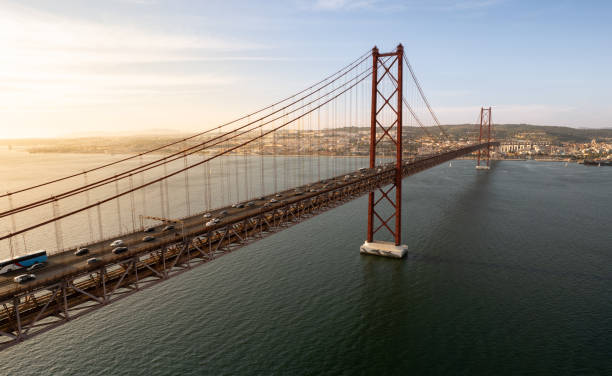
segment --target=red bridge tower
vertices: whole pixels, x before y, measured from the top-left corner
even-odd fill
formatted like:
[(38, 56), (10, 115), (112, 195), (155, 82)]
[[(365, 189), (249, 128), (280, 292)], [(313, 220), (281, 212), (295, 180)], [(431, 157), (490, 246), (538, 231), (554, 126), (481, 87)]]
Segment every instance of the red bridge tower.
[[(481, 108), (480, 119), (479, 144), (483, 143), (485, 138), (487, 143), (491, 143), (491, 130), (492, 118), (491, 107), (487, 108)], [(490, 152), (491, 146), (489, 145), (485, 150), (481, 149), (478, 150), (477, 161), (476, 169), (481, 170), (490, 170)], [(481, 160), (483, 163), (481, 166)]]
[[(370, 154), (369, 168), (376, 169), (376, 154), (378, 148), (391, 145), (395, 151), (395, 172), (394, 183), (386, 187), (379, 187), (378, 191), (369, 192), (367, 239), (360, 249), (361, 253), (372, 254), (400, 258), (406, 254), (408, 248), (401, 244), (401, 237), (402, 161), (402, 147), (403, 71), (403, 47), (400, 43), (394, 52), (380, 54), (376, 46), (372, 51), (373, 66), (372, 75)], [(374, 241), (374, 235), (380, 230), (387, 230), (393, 238), (394, 242), (380, 241)], [(394, 212), (391, 216), (387, 216), (377, 209), (387, 204), (391, 206)], [(378, 102), (379, 96), (382, 104), (379, 108)]]

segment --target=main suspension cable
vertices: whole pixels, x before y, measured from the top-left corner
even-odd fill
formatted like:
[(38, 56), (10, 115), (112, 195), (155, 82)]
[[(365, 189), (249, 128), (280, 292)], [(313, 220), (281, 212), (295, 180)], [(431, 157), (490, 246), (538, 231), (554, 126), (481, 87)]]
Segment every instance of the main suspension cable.
[(339, 70), (314, 84), (292, 95), (260, 109), (236, 119), (229, 121), (218, 126), (182, 139), (144, 152), (129, 156), (113, 162), (108, 163), (73, 174), (24, 188), (11, 192), (0, 194), (0, 198), (21, 193), (45, 186), (72, 178), (108, 167), (164, 149), (177, 144), (185, 142), (189, 140), (220, 129), (265, 111), (277, 105), (285, 102), (312, 89), (347, 69), (349, 71), (353, 69), (370, 55), (372, 51), (368, 51)]

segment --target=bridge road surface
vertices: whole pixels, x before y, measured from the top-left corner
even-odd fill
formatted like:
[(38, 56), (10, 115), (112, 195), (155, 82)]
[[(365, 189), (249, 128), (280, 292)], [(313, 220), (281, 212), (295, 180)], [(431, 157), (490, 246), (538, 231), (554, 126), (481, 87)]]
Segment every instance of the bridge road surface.
[[(87, 270), (87, 259), (94, 257), (100, 258), (98, 265), (104, 265), (114, 261), (121, 261), (126, 254), (116, 255), (112, 254), (111, 239), (85, 245), (90, 251), (86, 256), (74, 256), (74, 249), (49, 256), (47, 266), (34, 272), (36, 279), (19, 285), (13, 281), (14, 277), (28, 272), (22, 269), (0, 275), (0, 297), (5, 298), (36, 286), (36, 281), (51, 279), (55, 277)], [(211, 226), (211, 230), (221, 228), (225, 225), (249, 214), (256, 215), (266, 202), (273, 198), (290, 203), (319, 194), (306, 192), (310, 190), (333, 189), (324, 187), (329, 183), (334, 182), (336, 187), (344, 184), (349, 185), (372, 176), (385, 174), (395, 169), (395, 164), (391, 162), (372, 169), (368, 169), (363, 173), (355, 171), (302, 186), (294, 187), (281, 192), (268, 195), (252, 200), (256, 204), (249, 208), (241, 208), (223, 207), (210, 212), (212, 218), (220, 216), (220, 212), (225, 210), (229, 213), (221, 219), (218, 225)], [(405, 177), (488, 146), (499, 146), (498, 142), (475, 144), (433, 155), (424, 155), (404, 160), (403, 166)], [(180, 230), (176, 227), (174, 231), (164, 232), (160, 231), (161, 226), (157, 227), (155, 233), (144, 233), (142, 230), (118, 237), (123, 240), (130, 253), (137, 253), (152, 246), (156, 242), (143, 242), (142, 238), (147, 235), (155, 236), (157, 241), (171, 243), (172, 239), (182, 240)], [(195, 230), (204, 233), (203, 225), (210, 219), (204, 217), (200, 213), (183, 219), (185, 233)], [(297, 190), (304, 193), (298, 197), (294, 197)], [(280, 202), (275, 204), (279, 208), (285, 205)], [(345, 176), (349, 176), (349, 180), (344, 180)], [(275, 197), (278, 193), (282, 197)]]
[[(24, 268), (0, 275), (0, 296), (4, 296), (16, 287), (25, 288), (33, 284), (38, 280), (52, 278), (57, 275), (85, 270), (88, 266), (87, 259), (95, 257), (100, 260), (95, 264), (104, 265), (124, 255), (113, 255), (110, 243), (115, 239), (108, 239), (103, 241), (93, 243), (82, 246), (89, 249), (89, 253), (82, 256), (74, 256), (75, 249), (48, 256), (48, 261), (45, 267), (29, 272)], [(205, 223), (214, 218), (219, 218), (221, 222), (215, 227), (230, 223), (235, 219), (250, 213), (254, 215), (262, 208), (264, 204), (272, 199), (278, 200), (280, 205), (280, 201), (294, 197), (296, 189), (304, 193), (300, 197), (307, 195), (309, 190), (314, 189), (318, 191), (331, 182), (340, 183), (349, 183), (363, 177), (375, 174), (376, 169), (369, 170), (364, 173), (353, 171), (339, 176), (326, 179), (303, 186), (296, 187), (277, 193), (270, 194), (256, 199), (248, 200), (255, 202), (254, 206), (247, 208), (233, 208), (229, 206), (216, 209), (210, 212), (212, 218), (203, 218), (203, 212), (183, 219), (185, 234), (192, 230), (201, 230)], [(116, 239), (121, 239), (130, 252), (137, 252), (158, 242), (163, 241), (182, 240), (182, 229), (180, 224), (174, 224), (176, 229), (163, 232), (165, 224), (155, 226), (155, 232), (146, 233), (141, 230), (131, 233), (117, 236)], [(14, 282), (14, 277), (26, 273), (36, 274), (36, 280), (20, 284)], [(143, 237), (148, 235), (155, 236), (154, 240), (150, 242), (143, 242)], [(224, 216), (219, 213), (226, 210), (228, 214)], [(350, 179), (345, 182), (344, 177), (348, 175)]]

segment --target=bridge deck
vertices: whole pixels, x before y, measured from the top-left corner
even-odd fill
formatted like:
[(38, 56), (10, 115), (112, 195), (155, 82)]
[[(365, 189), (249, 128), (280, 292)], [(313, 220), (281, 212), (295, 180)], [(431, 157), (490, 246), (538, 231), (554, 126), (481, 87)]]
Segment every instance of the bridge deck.
[[(343, 175), (304, 186), (298, 187), (254, 200), (255, 206), (243, 209), (227, 207), (211, 211), (212, 217), (219, 217), (222, 211), (228, 212), (217, 225), (205, 226), (206, 220), (201, 213), (185, 218), (183, 232), (178, 225), (174, 231), (161, 232), (162, 226), (157, 226), (155, 233), (146, 234), (141, 231), (121, 236), (129, 251), (117, 256), (111, 253), (110, 240), (89, 244), (90, 253), (85, 256), (75, 256), (72, 251), (50, 256), (46, 267), (37, 271), (37, 279), (24, 284), (13, 283), (13, 277), (24, 272), (17, 271), (0, 276), (0, 338), (6, 338), (5, 342), (0, 342), (0, 349), (62, 324), (85, 313), (173, 276), (269, 234), (283, 229), (301, 220), (358, 197), (374, 189), (391, 183), (394, 178), (395, 170), (393, 166), (384, 166), (362, 173), (352, 172), (347, 180)], [(487, 143), (474, 145), (432, 156), (423, 157), (405, 162), (402, 173), (404, 177), (411, 175), (487, 146)], [(156, 236), (155, 242), (142, 242), (144, 235)], [(96, 256), (101, 261), (89, 266), (86, 259)], [(267, 207), (263, 204), (273, 198), (279, 201)], [(305, 193), (295, 195), (296, 188)]]

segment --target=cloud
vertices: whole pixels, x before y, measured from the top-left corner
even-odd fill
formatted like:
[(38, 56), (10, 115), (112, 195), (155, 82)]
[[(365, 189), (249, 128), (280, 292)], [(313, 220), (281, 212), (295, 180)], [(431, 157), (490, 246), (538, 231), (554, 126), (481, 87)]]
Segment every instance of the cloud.
[(126, 3), (140, 5), (151, 5), (159, 3), (159, 1), (157, 0), (112, 0), (114, 1), (122, 3)]
[(500, 4), (507, 0), (429, 0), (427, 1), (413, 0), (404, 1), (396, 0), (315, 0), (301, 0), (299, 8), (318, 11), (337, 11), (366, 10), (388, 12), (406, 11), (410, 10), (431, 11), (440, 11), (444, 12), (455, 11), (465, 11), (480, 10)]
[(346, 10), (366, 9), (374, 7), (382, 1), (378, 0), (358, 0), (354, 1), (348, 0), (317, 0), (306, 7), (315, 10), (329, 11)]
[[(568, 120), (573, 120), (580, 113), (580, 109), (571, 106), (559, 105), (537, 104), (501, 104), (497, 105), (492, 105), (492, 110), (494, 123), (522, 123), (559, 125), (568, 124)], [(480, 105), (472, 106), (456, 106), (438, 107), (435, 109), (442, 122), (450, 124), (455, 123), (475, 123), (479, 115)]]
[(504, 2), (505, 0), (441, 0), (437, 1), (432, 1), (427, 4), (430, 10), (449, 11), (474, 10), (478, 10), (498, 5)]
[(20, 56), (35, 53), (57, 55), (62, 58), (86, 55), (93, 53), (105, 57), (119, 56), (124, 57), (128, 52), (135, 57), (142, 55), (150, 59), (154, 56), (161, 60), (191, 55), (205, 51), (239, 51), (263, 49), (262, 45), (227, 40), (206, 36), (179, 35), (129, 27), (86, 22), (35, 12), (21, 12), (9, 9), (0, 9), (0, 17), (3, 21), (0, 25), (0, 41), (9, 54)]
[(462, 97), (467, 96), (473, 94), (473, 90), (462, 89), (458, 89), (460, 90), (435, 90), (431, 91), (432, 98), (433, 97)]
[(97, 99), (105, 103), (111, 98), (119, 102), (123, 97), (140, 93), (181, 93), (197, 91), (207, 87), (226, 85), (235, 82), (238, 77), (199, 71), (165, 71), (161, 68), (151, 68), (147, 70), (117, 69), (121, 65), (151, 63), (178, 63), (190, 61), (259, 60), (268, 60), (276, 58), (252, 56), (248, 55), (267, 48), (263, 45), (208, 36), (169, 33), (126, 26), (87, 22), (20, 7), (3, 7), (0, 11), (0, 43), (2, 50), (0, 61), (0, 82), (3, 89), (0, 93), (0, 110), (4, 111), (66, 105), (70, 106), (80, 103), (95, 103)]

